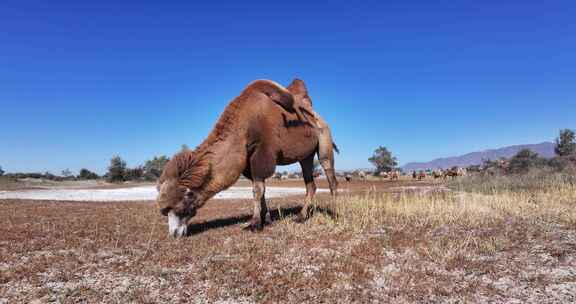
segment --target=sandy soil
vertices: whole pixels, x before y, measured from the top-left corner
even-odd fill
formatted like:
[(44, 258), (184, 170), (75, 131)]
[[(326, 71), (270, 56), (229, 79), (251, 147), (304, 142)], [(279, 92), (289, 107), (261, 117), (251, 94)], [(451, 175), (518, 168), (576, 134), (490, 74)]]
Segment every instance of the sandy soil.
[[(135, 187), (111, 189), (53, 189), (31, 190), (0, 191), (0, 200), (5, 199), (44, 200), (61, 201), (85, 201), (98, 202), (121, 201), (140, 201), (155, 200), (157, 193), (156, 186), (142, 186), (140, 187)], [(232, 187), (217, 194), (214, 199), (248, 199), (253, 196), (251, 187)], [(305, 188), (291, 187), (267, 187), (266, 194), (267, 198), (272, 198), (305, 194)], [(325, 192), (325, 189), (318, 189), (318, 192)]]
[[(21, 180), (17, 183), (7, 184), (0, 188), (0, 200), (5, 199), (68, 201), (89, 201), (94, 202), (117, 201), (139, 201), (154, 200), (157, 194), (155, 183), (130, 183), (112, 184), (101, 181), (71, 181), (57, 182), (34, 179)], [(282, 197), (305, 194), (304, 182), (300, 179), (286, 180), (269, 179), (267, 183), (266, 197), (271, 198)], [(252, 195), (251, 181), (241, 179), (232, 187), (216, 195), (215, 199), (250, 199)], [(401, 192), (406, 191), (429, 191), (435, 188), (425, 188), (426, 182), (412, 182), (386, 181), (391, 191)], [(382, 183), (381, 181), (357, 182), (349, 183), (340, 181), (340, 192), (347, 193), (351, 191), (369, 190)], [(317, 184), (317, 193), (327, 192), (328, 186), (326, 179), (318, 179)]]

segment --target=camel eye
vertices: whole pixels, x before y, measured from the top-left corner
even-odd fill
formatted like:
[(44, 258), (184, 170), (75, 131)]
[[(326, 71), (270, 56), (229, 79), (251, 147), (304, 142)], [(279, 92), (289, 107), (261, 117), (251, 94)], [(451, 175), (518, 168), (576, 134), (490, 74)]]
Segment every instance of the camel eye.
[(187, 191), (185, 194), (186, 198), (192, 199), (196, 196), (194, 192), (190, 191)]

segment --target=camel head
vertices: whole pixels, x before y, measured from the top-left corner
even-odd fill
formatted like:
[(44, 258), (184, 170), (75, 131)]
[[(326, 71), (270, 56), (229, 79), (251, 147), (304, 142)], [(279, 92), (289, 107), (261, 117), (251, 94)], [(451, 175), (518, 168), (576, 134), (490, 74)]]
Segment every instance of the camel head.
[(205, 186), (209, 178), (210, 166), (199, 157), (192, 151), (184, 151), (175, 155), (166, 165), (160, 178), (157, 186), (158, 194), (156, 202), (158, 208), (161, 214), (168, 217), (169, 234), (174, 237), (181, 237), (187, 235), (188, 222), (196, 213), (197, 209), (203, 205), (210, 197), (206, 195)]

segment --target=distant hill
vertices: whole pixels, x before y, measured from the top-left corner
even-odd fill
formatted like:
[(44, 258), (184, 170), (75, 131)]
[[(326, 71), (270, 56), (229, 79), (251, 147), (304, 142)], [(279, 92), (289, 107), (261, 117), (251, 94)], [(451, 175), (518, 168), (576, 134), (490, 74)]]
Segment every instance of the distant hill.
[(401, 168), (406, 172), (423, 169), (449, 168), (455, 166), (465, 167), (471, 165), (481, 164), (486, 159), (495, 160), (504, 157), (508, 158), (514, 155), (522, 149), (529, 149), (537, 153), (541, 156), (549, 158), (554, 156), (554, 148), (555, 144), (551, 142), (544, 142), (537, 144), (515, 145), (496, 149), (492, 149), (478, 152), (474, 152), (459, 156), (435, 159), (428, 162), (416, 162), (408, 163)]

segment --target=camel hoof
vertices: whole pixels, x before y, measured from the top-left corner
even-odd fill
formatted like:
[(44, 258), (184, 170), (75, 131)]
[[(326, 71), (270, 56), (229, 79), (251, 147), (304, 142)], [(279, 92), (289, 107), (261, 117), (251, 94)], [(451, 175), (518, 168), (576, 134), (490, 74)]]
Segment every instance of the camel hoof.
[(304, 223), (307, 219), (307, 217), (302, 215), (303, 214), (299, 214), (294, 218), (294, 222), (299, 223)]
[(244, 226), (244, 230), (250, 231), (253, 232), (259, 232), (263, 230), (263, 225), (261, 222), (257, 222), (253, 221), (245, 227)]
[(267, 212), (264, 218), (264, 222), (267, 226), (268, 225), (272, 224), (272, 221), (271, 216), (269, 212)]

